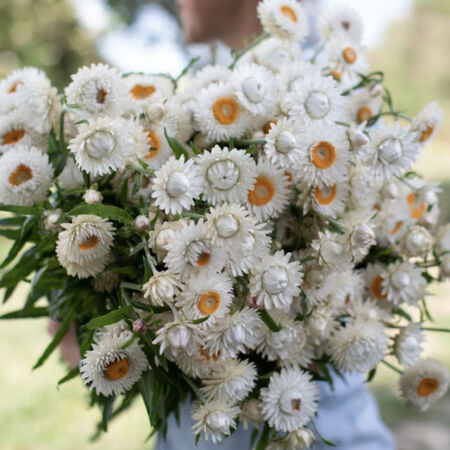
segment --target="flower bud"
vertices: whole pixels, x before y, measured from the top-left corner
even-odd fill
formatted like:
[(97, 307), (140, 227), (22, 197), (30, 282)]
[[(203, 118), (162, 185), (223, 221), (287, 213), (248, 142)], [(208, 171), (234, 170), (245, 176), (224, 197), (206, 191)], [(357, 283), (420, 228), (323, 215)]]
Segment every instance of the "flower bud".
[(173, 297), (180, 293), (181, 283), (178, 278), (168, 271), (164, 272), (160, 272), (150, 278), (147, 283), (144, 284), (143, 289), (144, 295), (154, 306), (163, 306), (165, 302), (172, 301)]
[(191, 337), (191, 332), (185, 325), (182, 324), (171, 327), (167, 334), (167, 337), (173, 349), (182, 349), (187, 346), (189, 342)]
[(150, 219), (147, 217), (143, 215), (140, 215), (136, 217), (134, 221), (134, 226), (137, 231), (145, 231), (149, 229), (150, 225)]
[(407, 231), (403, 237), (401, 244), (403, 250), (407, 256), (414, 257), (423, 257), (427, 255), (431, 250), (432, 246), (432, 239), (431, 235), (424, 227), (420, 226), (413, 226)]
[(102, 193), (94, 189), (88, 189), (83, 196), (84, 201), (88, 204), (98, 204), (102, 202), (103, 198)]
[(352, 234), (352, 244), (356, 247), (360, 249), (364, 249), (371, 246), (375, 244), (376, 240), (375, 239), (375, 234), (372, 228), (368, 225), (364, 223), (360, 223), (354, 230)]
[(367, 135), (361, 131), (357, 130), (354, 131), (354, 132), (350, 134), (350, 140), (352, 149), (357, 150), (359, 149), (365, 145), (369, 142), (369, 139)]
[(47, 230), (53, 231), (57, 231), (61, 228), (60, 227), (57, 223), (60, 219), (61, 218), (63, 213), (61, 209), (60, 208), (50, 211), (44, 211), (44, 225)]
[(138, 319), (134, 321), (133, 326), (133, 331), (138, 334), (144, 334), (148, 330), (148, 326), (146, 322), (142, 319)]

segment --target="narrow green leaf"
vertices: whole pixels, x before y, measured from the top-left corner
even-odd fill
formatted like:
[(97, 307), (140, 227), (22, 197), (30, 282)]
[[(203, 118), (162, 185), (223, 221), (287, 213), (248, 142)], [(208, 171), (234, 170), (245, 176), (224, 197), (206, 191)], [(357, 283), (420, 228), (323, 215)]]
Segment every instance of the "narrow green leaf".
[(76, 368), (71, 369), (65, 376), (58, 381), (57, 386), (61, 386), (60, 385), (65, 383), (78, 376), (80, 372), (78, 367), (74, 367)]
[(37, 207), (21, 206), (17, 206), (0, 204), (0, 211), (12, 212), (13, 213), (20, 215), (39, 215), (41, 210)]
[(66, 334), (72, 323), (74, 319), (76, 312), (76, 306), (77, 305), (73, 304), (67, 315), (62, 323), (60, 327), (54, 336), (53, 340), (50, 343), (45, 350), (42, 355), (33, 367), (33, 371), (34, 370), (41, 366), (45, 361), (57, 347)]
[(374, 377), (376, 373), (377, 369), (377, 367), (376, 367), (372, 369), (368, 374), (366, 381), (367, 383), (373, 380)]
[(121, 208), (112, 205), (98, 204), (94, 204), (90, 205), (83, 205), (76, 207), (67, 213), (67, 214), (71, 216), (75, 216), (85, 214), (91, 214), (96, 215), (100, 217), (106, 218), (127, 224), (130, 224), (133, 220), (132, 216), (127, 212)]
[(255, 450), (265, 450), (267, 446), (269, 438), (270, 431), (270, 427), (266, 422), (257, 444), (255, 448)]
[(2, 236), (10, 240), (15, 240), (19, 237), (20, 233), (20, 231), (19, 230), (7, 229), (0, 229), (0, 236)]
[[(152, 385), (152, 380), (151, 371), (148, 370), (143, 374), (138, 383), (139, 390), (143, 399), (146, 408), (150, 423), (152, 426), (151, 419), (153, 413), (152, 390), (153, 392)], [(157, 407), (156, 403), (154, 407)]]
[(46, 265), (36, 272), (35, 273), (33, 277), (31, 282), (30, 289), (32, 291), (35, 289), (36, 285), (39, 281), (42, 276), (47, 269), (48, 268), (48, 264), (46, 264)]
[(164, 129), (164, 133), (167, 141), (173, 152), (176, 158), (176, 159), (180, 159), (182, 155), (186, 161), (189, 157), (188, 153), (182, 144), (174, 138), (168, 136), (167, 131), (168, 130)]
[(84, 328), (91, 330), (108, 325), (113, 324), (129, 316), (131, 311), (131, 304), (126, 307), (121, 309), (117, 309), (110, 312), (104, 315), (94, 318), (84, 325)]
[(34, 308), (29, 308), (12, 311), (8, 313), (1, 315), (0, 319), (20, 319), (29, 318), (48, 317), (49, 313), (47, 307), (36, 307)]
[(209, 316), (210, 315), (206, 316), (205, 317), (194, 320), (191, 321), (192, 324), (200, 324), (204, 322), (209, 319)]
[(105, 401), (103, 408), (102, 418), (102, 422), (101, 424), (102, 430), (106, 432), (108, 423), (113, 411), (114, 404), (116, 397), (117, 396), (113, 395), (106, 398)]
[(91, 330), (86, 333), (80, 345), (80, 359), (84, 358), (85, 354), (87, 351), (91, 346), (95, 334), (95, 330)]

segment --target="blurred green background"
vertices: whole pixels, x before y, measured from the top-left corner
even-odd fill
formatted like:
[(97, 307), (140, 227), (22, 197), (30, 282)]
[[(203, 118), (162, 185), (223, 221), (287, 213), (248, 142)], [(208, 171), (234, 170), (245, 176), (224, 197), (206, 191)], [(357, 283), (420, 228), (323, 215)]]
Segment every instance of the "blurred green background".
[[(89, 439), (100, 416), (98, 410), (87, 408), (87, 392), (78, 378), (56, 389), (56, 382), (68, 371), (55, 352), (43, 367), (32, 373), (31, 368), (49, 341), (45, 320), (23, 320), (0, 323), (0, 350), (3, 360), (0, 370), (0, 450), (36, 450), (123, 449), (140, 450), (152, 448), (152, 442), (145, 441), (149, 433), (148, 422), (143, 404), (139, 400), (128, 413), (110, 424), (109, 432), (92, 444)], [(442, 221), (450, 221), (450, 78), (448, 49), (450, 44), (450, 2), (446, 0), (415, 0), (413, 7), (406, 17), (390, 25), (380, 45), (371, 51), (372, 68), (385, 71), (387, 85), (393, 94), (396, 106), (412, 115), (432, 99), (437, 99), (446, 112), (439, 134), (415, 168), (427, 179), (440, 182), (444, 188), (441, 197)], [(61, 87), (68, 83), (70, 75), (81, 65), (101, 60), (95, 44), (105, 30), (93, 30), (79, 26), (73, 3), (65, 0), (13, 0), (0, 3), (0, 77), (23, 65), (34, 65), (44, 69), (56, 86)], [(396, 394), (397, 374), (381, 366), (371, 387), (379, 400), (383, 417), (395, 433), (400, 450), (450, 450), (450, 394), (425, 414), (404, 406)], [(436, 320), (435, 327), (450, 327), (450, 282), (433, 287), (430, 308)], [(153, 2), (109, 0), (114, 25), (131, 23), (139, 13), (139, 4)], [(450, 335), (443, 333), (428, 334), (425, 355), (443, 360), (450, 368)], [(0, 308), (0, 313), (21, 308), (26, 287), (22, 285), (11, 300)], [(10, 243), (0, 239), (0, 257), (4, 256)], [(174, 1), (160, 0), (168, 12), (173, 11)]]

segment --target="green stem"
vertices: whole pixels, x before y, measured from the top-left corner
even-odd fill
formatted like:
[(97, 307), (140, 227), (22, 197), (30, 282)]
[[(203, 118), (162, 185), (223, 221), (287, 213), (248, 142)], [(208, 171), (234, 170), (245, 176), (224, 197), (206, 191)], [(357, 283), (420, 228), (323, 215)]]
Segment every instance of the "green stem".
[(312, 64), (315, 64), (317, 58), (323, 50), (325, 46), (324, 43), (317, 48), (315, 52), (311, 58), (309, 62)]
[(421, 327), (421, 329), (427, 331), (444, 332), (450, 333), (450, 329), (441, 328), (429, 327)]
[(265, 32), (258, 37), (252, 42), (243, 50), (239, 52), (235, 53), (234, 61), (230, 64), (229, 69), (233, 69), (239, 59), (246, 53), (252, 49), (256, 46), (261, 42), (269, 37), (270, 35), (269, 33)]
[(401, 182), (407, 186), (415, 193), (417, 192), (417, 189), (408, 182), (403, 178), (397, 175), (394, 175), (394, 177), (398, 179)]
[(261, 318), (268, 327), (272, 332), (278, 332), (283, 328), (279, 325), (275, 321), (265, 309), (262, 309), (258, 311), (261, 317)]
[(139, 291), (143, 290), (142, 289), (142, 286), (134, 283), (126, 282), (122, 282), (120, 286), (126, 289), (134, 290)]
[(244, 146), (263, 145), (267, 142), (266, 141), (265, 139), (243, 139), (239, 140), (235, 140), (234, 142), (235, 146), (241, 147)]
[(381, 360), (381, 362), (391, 369), (399, 374), (403, 374), (403, 372), (399, 369), (391, 364), (384, 360)]

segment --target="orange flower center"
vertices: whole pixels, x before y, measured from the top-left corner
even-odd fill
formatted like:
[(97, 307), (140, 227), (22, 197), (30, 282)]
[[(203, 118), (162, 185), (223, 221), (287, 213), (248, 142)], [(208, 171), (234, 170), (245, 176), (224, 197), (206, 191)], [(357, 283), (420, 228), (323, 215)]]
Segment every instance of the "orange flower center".
[(22, 129), (12, 129), (12, 130), (4, 134), (2, 138), (2, 143), (3, 145), (14, 144), (18, 142), (24, 137), (25, 133), (26, 132)]
[(253, 190), (248, 192), (248, 200), (253, 204), (257, 206), (262, 206), (266, 204), (271, 201), (275, 193), (275, 188), (273, 184), (269, 179), (262, 176), (258, 176), (256, 180)]
[(351, 47), (347, 47), (342, 51), (342, 55), (344, 59), (347, 63), (351, 64), (355, 63), (358, 57), (356, 50)]
[(419, 396), (424, 397), (428, 396), (432, 394), (437, 390), (439, 386), (439, 381), (434, 378), (424, 378), (419, 384), (417, 388), (417, 393)]
[(359, 109), (357, 113), (357, 117), (358, 123), (363, 123), (361, 122), (367, 121), (372, 118), (373, 114), (373, 113), (370, 107), (366, 106), (364, 106)]
[(435, 124), (433, 123), (427, 126), (427, 127), (422, 133), (419, 140), (421, 141), (419, 142), (424, 142), (428, 140), (433, 132), (435, 128)]
[(151, 148), (148, 154), (145, 155), (145, 159), (150, 159), (156, 156), (160, 148), (160, 140), (156, 133), (153, 131), (147, 131), (148, 141), (149, 139), (149, 144)]
[(212, 355), (204, 349), (202, 347), (199, 352), (201, 357), (206, 360), (209, 361), (211, 358), (213, 361), (217, 361), (220, 357), (220, 351)]
[(104, 376), (110, 380), (114, 381), (123, 378), (128, 373), (129, 367), (129, 362), (127, 357), (121, 359), (110, 364), (104, 371)]
[(104, 89), (100, 88), (98, 89), (97, 90), (96, 99), (97, 103), (102, 104), (104, 103), (106, 99), (107, 93)]
[(334, 146), (330, 143), (325, 141), (321, 141), (312, 148), (311, 153), (311, 158), (312, 162), (317, 168), (322, 170), (332, 166), (336, 158), (336, 151)]
[(277, 124), (277, 121), (273, 120), (271, 121), (269, 121), (264, 124), (263, 129), (264, 134), (268, 134), (272, 126)]
[(33, 173), (30, 167), (27, 166), (23, 164), (19, 164), (15, 170), (15, 171), (10, 174), (9, 179), (9, 183), (14, 186), (19, 186), (33, 178)]
[(300, 411), (301, 405), (301, 399), (292, 399), (291, 403), (292, 409), (297, 410), (295, 411)]
[(144, 85), (136, 84), (130, 91), (134, 99), (138, 100), (142, 100), (147, 98), (151, 96), (156, 90), (154, 86), (152, 85)]
[(370, 287), (370, 289), (374, 297), (379, 300), (383, 300), (387, 298), (387, 295), (382, 293), (381, 286), (382, 281), (383, 283), (383, 278), (380, 276), (376, 276), (372, 281)]
[(219, 99), (214, 102), (213, 107), (213, 113), (216, 120), (221, 124), (225, 125), (229, 125), (233, 123), (238, 119), (239, 113), (239, 105), (233, 98), (225, 97)]
[(90, 236), (86, 239), (81, 242), (78, 246), (80, 250), (88, 250), (93, 248), (98, 244), (99, 240), (99, 238), (95, 235), (91, 235), (93, 236)]
[(207, 265), (208, 264), (210, 260), (211, 254), (206, 252), (202, 252), (198, 258), (196, 262), (198, 266), (202, 267)]
[(16, 91), (19, 84), (24, 84), (20, 81), (16, 81), (18, 82), (13, 83), (9, 90), (8, 89), (8, 93), (14, 93)]
[(331, 70), (331, 72), (330, 72), (332, 76), (335, 80), (340, 81), (342, 76), (340, 72), (336, 70)]
[(295, 23), (297, 23), (298, 19), (296, 13), (290, 6), (284, 5), (280, 7), (280, 11), (283, 15), (284, 16), (290, 20)]
[(426, 204), (422, 201), (418, 206), (416, 203), (416, 198), (417, 200), (416, 194), (412, 193), (408, 195), (407, 200), (409, 207), (411, 217), (415, 219), (419, 219), (426, 211)]
[(401, 228), (404, 222), (402, 221), (398, 221), (392, 230), (389, 231), (390, 236), (391, 235), (395, 235)]
[(202, 313), (207, 315), (212, 314), (219, 308), (221, 299), (219, 293), (212, 291), (208, 291), (200, 296), (199, 301), (198, 299), (197, 305), (199, 309)]
[(322, 189), (318, 186), (315, 188), (314, 195), (317, 201), (320, 205), (327, 205), (333, 202), (336, 197), (337, 189), (337, 185), (335, 184), (332, 186), (326, 186)]

